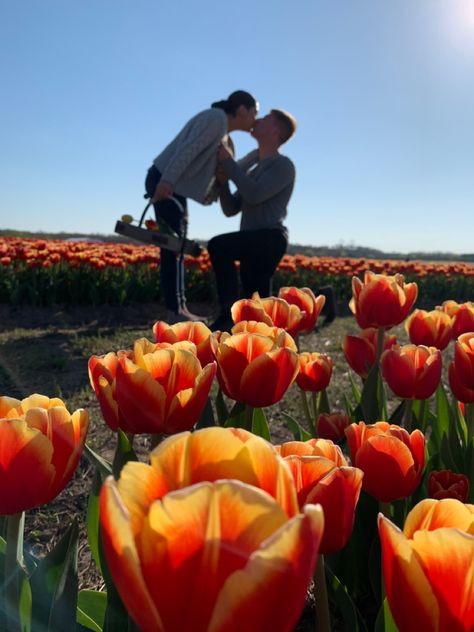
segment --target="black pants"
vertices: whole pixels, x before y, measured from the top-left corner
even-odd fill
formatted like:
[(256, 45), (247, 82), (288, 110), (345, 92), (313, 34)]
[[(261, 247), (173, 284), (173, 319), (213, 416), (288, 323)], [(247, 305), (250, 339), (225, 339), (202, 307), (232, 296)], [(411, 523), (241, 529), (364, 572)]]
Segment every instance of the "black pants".
[(215, 274), (219, 301), (222, 314), (228, 314), (233, 303), (240, 298), (236, 261), (240, 261), (240, 277), (242, 286), (243, 296), (249, 299), (255, 290), (263, 297), (269, 296), (271, 292), (271, 279), (279, 262), (286, 251), (287, 245), (287, 239), (285, 233), (278, 229), (260, 229), (262, 230), (242, 231), (219, 235), (211, 239), (208, 245), (208, 250)]
[[(162, 248), (160, 254), (160, 275), (161, 289), (166, 309), (176, 312), (186, 304), (185, 293), (184, 268), (184, 256)], [(161, 217), (180, 237), (185, 236), (187, 220), (187, 203), (185, 198), (175, 194), (170, 198), (154, 203), (155, 216), (158, 223)], [(153, 165), (148, 171), (145, 182), (145, 190), (151, 198), (162, 175)]]

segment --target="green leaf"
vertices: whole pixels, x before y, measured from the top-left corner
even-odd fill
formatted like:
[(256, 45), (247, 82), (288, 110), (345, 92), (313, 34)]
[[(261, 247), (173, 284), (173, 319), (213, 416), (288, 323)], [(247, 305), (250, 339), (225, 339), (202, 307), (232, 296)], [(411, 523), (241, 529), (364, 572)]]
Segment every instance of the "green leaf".
[(86, 628), (95, 632), (102, 632), (107, 604), (107, 593), (90, 590), (81, 590), (78, 595), (77, 616), (77, 622)]
[(356, 632), (368, 632), (363, 620), (346, 588), (332, 571), (326, 563), (325, 567), (328, 596), (330, 602), (334, 604), (339, 611), (344, 621), (344, 629)]
[(398, 632), (398, 628), (395, 623), (393, 619), (387, 599), (385, 598), (377, 616), (375, 624), (375, 632)]
[(224, 423), (225, 427), (245, 427), (245, 404), (240, 402), (236, 402), (230, 412), (226, 422)]
[(435, 394), (435, 415), (430, 415), (429, 420), (432, 430), (432, 436), (429, 441), (435, 446), (435, 451), (440, 451), (443, 437), (448, 435), (450, 427), (450, 413), (449, 404), (442, 384), (440, 382)]
[(354, 399), (357, 404), (360, 403), (361, 395), (361, 391), (359, 387), (356, 383), (352, 371), (349, 371), (349, 379), (351, 387), (352, 393)]
[(202, 428), (211, 427), (216, 425), (214, 417), (214, 413), (210, 396), (206, 399), (206, 403), (202, 413), (196, 425), (196, 429)]
[(61, 630), (74, 629), (75, 625), (77, 602), (78, 583), (77, 564), (78, 524), (75, 518), (68, 530), (56, 545), (40, 562), (30, 578), (32, 598), (32, 616), (34, 628), (50, 632)]
[(270, 442), (271, 441), (271, 437), (265, 413), (262, 408), (254, 408), (252, 418), (252, 433), (257, 435), (265, 439)]
[(292, 433), (296, 441), (306, 441), (313, 438), (311, 434), (304, 429), (293, 417), (283, 411), (281, 414), (287, 427)]
[(380, 380), (379, 367), (377, 363), (375, 363), (370, 370), (366, 380), (365, 380), (361, 396), (360, 404), (363, 415), (363, 420), (368, 424), (374, 423), (380, 420), (382, 415), (382, 406), (379, 400), (380, 388)]
[(99, 496), (102, 483), (102, 477), (100, 472), (96, 469), (94, 472), (91, 491), (89, 495), (86, 518), (87, 534), (88, 541), (92, 554), (94, 560), (100, 572), (101, 572), (101, 563), (99, 551), (99, 533), (100, 529), (99, 522)]
[(139, 461), (126, 434), (120, 429), (118, 429), (117, 436), (117, 445), (112, 466), (113, 475), (116, 480), (120, 478), (120, 473), (125, 464), (130, 461)]
[(111, 463), (106, 460), (89, 447), (86, 442), (83, 453), (91, 465), (95, 468), (99, 470), (103, 478), (107, 477), (108, 475), (112, 475), (112, 467)]
[(391, 424), (400, 425), (403, 419), (404, 410), (405, 404), (405, 400), (402, 400), (397, 406), (391, 415), (389, 421)]
[(224, 399), (223, 392), (219, 386), (215, 400), (216, 410), (217, 417), (219, 424), (223, 425), (226, 422), (230, 415), (229, 411)]

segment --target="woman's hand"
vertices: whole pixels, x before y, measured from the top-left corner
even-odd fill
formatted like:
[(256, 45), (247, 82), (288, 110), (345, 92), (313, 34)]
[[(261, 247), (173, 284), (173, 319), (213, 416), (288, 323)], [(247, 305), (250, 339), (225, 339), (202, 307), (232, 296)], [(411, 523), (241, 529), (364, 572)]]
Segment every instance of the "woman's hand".
[(160, 181), (157, 186), (154, 193), (153, 197), (151, 198), (151, 202), (154, 203), (161, 200), (169, 198), (173, 193), (173, 186), (168, 182), (164, 181)]

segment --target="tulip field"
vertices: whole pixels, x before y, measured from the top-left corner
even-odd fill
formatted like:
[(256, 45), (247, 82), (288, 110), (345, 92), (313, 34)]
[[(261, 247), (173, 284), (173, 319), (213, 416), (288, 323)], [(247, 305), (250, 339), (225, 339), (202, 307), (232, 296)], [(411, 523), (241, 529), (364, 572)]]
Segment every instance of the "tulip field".
[[(136, 246), (11, 239), (0, 240), (0, 631), (213, 632), (474, 631), (474, 332), (474, 268), (466, 265), (286, 257), (280, 266), (272, 297), (243, 299), (233, 304), (231, 332), (211, 332), (204, 322), (165, 323), (160, 305), (156, 250)], [(206, 255), (187, 262), (193, 310), (212, 317), (212, 273)], [(315, 288), (333, 285), (344, 316), (323, 327), (324, 298)]]

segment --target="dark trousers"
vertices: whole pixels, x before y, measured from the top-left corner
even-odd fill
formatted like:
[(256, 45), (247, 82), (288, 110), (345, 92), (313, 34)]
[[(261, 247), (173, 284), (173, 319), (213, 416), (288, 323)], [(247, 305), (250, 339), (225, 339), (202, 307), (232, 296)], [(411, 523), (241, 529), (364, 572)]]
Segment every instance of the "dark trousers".
[[(186, 304), (185, 293), (184, 268), (184, 256), (162, 248), (160, 254), (160, 273), (161, 289), (166, 309), (176, 312)], [(185, 198), (175, 194), (170, 198), (154, 203), (155, 216), (158, 223), (161, 217), (180, 237), (185, 237), (187, 221), (187, 203)], [(148, 171), (145, 182), (145, 190), (151, 198), (162, 175), (153, 165)]]
[(240, 298), (237, 268), (235, 262), (240, 261), (240, 278), (244, 297), (250, 298), (256, 290), (262, 298), (271, 295), (271, 279), (279, 262), (286, 251), (287, 245), (287, 239), (283, 231), (276, 229), (260, 229), (262, 230), (242, 231), (219, 235), (211, 239), (208, 244), (208, 250), (215, 274), (218, 296), (222, 314), (228, 314), (233, 303)]

